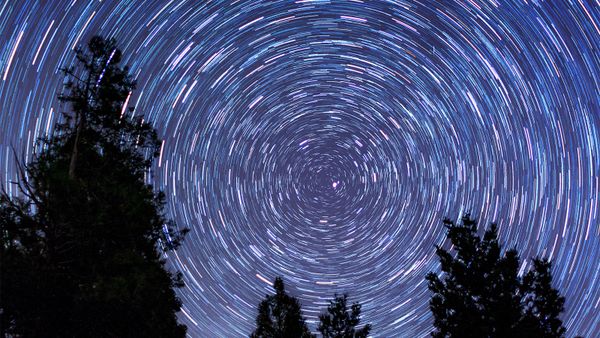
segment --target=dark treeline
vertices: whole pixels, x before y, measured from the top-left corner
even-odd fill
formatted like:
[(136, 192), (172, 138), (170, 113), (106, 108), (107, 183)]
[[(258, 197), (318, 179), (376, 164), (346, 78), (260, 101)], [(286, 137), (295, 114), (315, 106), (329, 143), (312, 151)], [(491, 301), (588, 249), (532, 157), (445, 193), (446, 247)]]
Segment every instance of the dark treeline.
[[(298, 299), (287, 294), (285, 290), (282, 278), (278, 277), (273, 284), (275, 295), (266, 295), (264, 300), (260, 302), (256, 319), (256, 329), (250, 336), (251, 338), (266, 337), (280, 338), (289, 337), (311, 338), (316, 337), (309, 329), (303, 316)], [(366, 324), (361, 329), (356, 328), (360, 322), (361, 305), (357, 303), (352, 304), (350, 311), (347, 306), (347, 294), (339, 296), (335, 295), (333, 300), (331, 300), (326, 312), (319, 316), (320, 322), (317, 329), (324, 338), (366, 338), (371, 330), (371, 324)]]
[[(433, 337), (489, 338), (547, 338), (564, 337), (565, 330), (559, 317), (564, 308), (564, 299), (552, 285), (551, 265), (548, 260), (539, 258), (533, 259), (533, 267), (523, 276), (519, 276), (520, 258), (515, 248), (503, 252), (497, 238), (497, 226), (493, 223), (480, 239), (477, 231), (477, 222), (468, 215), (462, 217), (460, 225), (448, 220), (442, 221), (447, 230), (447, 239), (454, 249), (450, 252), (436, 245), (436, 251), (441, 263), (441, 275), (431, 272), (426, 277), (432, 296), (429, 305), (434, 318)], [(250, 336), (267, 338), (286, 337), (314, 337), (308, 331), (297, 299), (285, 295), (282, 279), (277, 278), (274, 285), (276, 293), (260, 303), (256, 320), (257, 330)], [(355, 302), (349, 314), (346, 306), (347, 295), (333, 299), (327, 313), (320, 316), (320, 322), (317, 328), (323, 337), (347, 338), (365, 337), (370, 333), (371, 325), (365, 325), (363, 329), (354, 330), (360, 319), (360, 305)], [(283, 304), (293, 304), (293, 310), (287, 310)]]
[[(180, 230), (164, 215), (165, 196), (147, 184), (153, 162), (158, 154), (160, 142), (154, 129), (131, 109), (123, 109), (127, 98), (135, 87), (126, 67), (120, 66), (121, 54), (113, 41), (94, 36), (85, 50), (76, 50), (76, 67), (63, 69), (66, 80), (64, 93), (58, 98), (70, 107), (51, 134), (39, 140), (34, 158), (26, 165), (17, 160), (20, 178), (16, 183), (19, 193), (11, 196), (3, 187), (0, 197), (0, 337), (186, 337), (186, 327), (178, 322), (176, 314), (182, 308), (174, 290), (184, 286), (181, 273), (166, 270), (163, 253), (178, 249), (187, 229)], [(497, 239), (497, 229), (494, 224), (479, 237), (476, 221), (466, 214), (458, 225), (445, 219), (448, 243), (435, 247), (441, 266), (441, 274), (431, 273), (426, 276), (431, 295), (430, 307), (434, 321), (433, 337), (564, 337), (565, 331), (559, 316), (563, 310), (564, 298), (553, 288), (550, 262), (541, 258), (534, 259), (530, 270), (519, 276), (520, 259), (516, 249), (503, 250)], [(303, 316), (299, 300), (286, 292), (282, 277), (274, 280), (274, 294), (265, 296), (258, 306), (255, 329), (250, 336), (281, 338), (314, 337)], [(359, 303), (348, 304), (348, 294), (336, 295), (320, 316), (316, 330), (325, 338), (366, 337), (378, 329), (361, 323), (361, 307)]]

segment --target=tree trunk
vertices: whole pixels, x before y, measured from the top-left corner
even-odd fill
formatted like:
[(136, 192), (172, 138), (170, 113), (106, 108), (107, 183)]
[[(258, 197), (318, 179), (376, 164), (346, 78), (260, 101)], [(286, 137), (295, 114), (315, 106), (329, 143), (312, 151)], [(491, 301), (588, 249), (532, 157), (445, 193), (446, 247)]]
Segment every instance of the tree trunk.
[(75, 178), (75, 174), (76, 164), (78, 153), (78, 144), (80, 137), (81, 132), (83, 123), (83, 119), (82, 116), (79, 116), (75, 139), (71, 156), (69, 167), (69, 178), (73, 179)]

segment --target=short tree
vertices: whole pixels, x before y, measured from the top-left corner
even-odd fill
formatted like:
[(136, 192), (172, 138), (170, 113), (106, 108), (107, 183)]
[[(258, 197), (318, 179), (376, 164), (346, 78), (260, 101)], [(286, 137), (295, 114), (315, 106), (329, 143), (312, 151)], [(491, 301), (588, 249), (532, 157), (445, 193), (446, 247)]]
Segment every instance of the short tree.
[(36, 155), (26, 167), (20, 166), (19, 196), (9, 196), (5, 190), (0, 198), (0, 279), (0, 309), (2, 333), (15, 336), (50, 337), (185, 337), (186, 327), (177, 323), (176, 313), (182, 305), (173, 288), (183, 286), (181, 275), (166, 271), (162, 252), (177, 248), (185, 232), (177, 231), (164, 214), (165, 195), (155, 191), (145, 182), (153, 161), (157, 157), (160, 144), (155, 131), (142, 117), (126, 107), (128, 97), (135, 86), (126, 67), (119, 66), (122, 55), (112, 40), (93, 37), (85, 50), (77, 50), (77, 67), (63, 70), (67, 78), (65, 94), (59, 97), (71, 108), (52, 134), (40, 141)]
[(518, 275), (519, 257), (515, 249), (508, 250), (502, 255), (500, 246), (497, 239), (497, 227), (494, 223), (484, 234), (482, 240), (477, 233), (477, 222), (467, 214), (462, 219), (462, 224), (458, 225), (447, 219), (443, 221), (447, 231), (447, 236), (453, 246), (454, 255), (436, 245), (436, 253), (441, 261), (442, 278), (433, 272), (427, 275), (428, 287), (433, 294), (430, 303), (435, 329), (431, 335), (435, 337), (562, 337), (565, 331), (558, 316), (563, 310), (564, 299), (551, 285), (550, 263), (546, 260), (535, 259), (533, 269), (522, 278)]
[(317, 328), (324, 338), (366, 338), (371, 330), (371, 325), (367, 324), (359, 329), (355, 328), (360, 324), (361, 305), (357, 303), (352, 304), (351, 308), (349, 313), (347, 306), (347, 294), (340, 296), (336, 294), (333, 300), (331, 300), (326, 313), (319, 315), (320, 322)]
[(266, 295), (264, 300), (258, 305), (258, 314), (256, 318), (256, 330), (252, 333), (250, 337), (255, 338), (310, 338), (314, 337), (309, 330), (303, 317), (300, 304), (297, 298), (290, 296), (285, 292), (284, 283), (281, 277), (277, 277), (274, 282), (273, 286), (275, 290), (275, 295)]

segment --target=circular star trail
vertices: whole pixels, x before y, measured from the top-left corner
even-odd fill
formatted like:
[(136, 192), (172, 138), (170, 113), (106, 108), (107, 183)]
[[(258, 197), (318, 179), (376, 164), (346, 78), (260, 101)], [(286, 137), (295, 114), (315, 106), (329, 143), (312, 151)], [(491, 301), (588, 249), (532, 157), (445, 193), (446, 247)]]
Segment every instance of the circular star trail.
[(424, 337), (433, 329), (424, 274), (440, 269), (432, 246), (442, 243), (445, 233), (439, 221), (469, 211), (484, 225), (497, 220), (502, 243), (519, 250), (527, 270), (529, 258), (543, 254), (554, 261), (554, 282), (567, 299), (563, 319), (569, 335), (600, 335), (600, 227), (599, 223), (600, 169), (600, 10), (597, 0), (524, 1), (253, 1), (19, 1), (0, 3), (0, 122), (0, 158), (4, 185), (17, 177), (10, 146), (31, 157), (36, 138), (48, 132), (64, 107), (55, 99), (63, 81), (57, 69), (73, 63), (74, 49), (95, 34), (116, 38), (139, 85), (128, 101), (157, 128), (164, 141), (151, 183), (168, 194), (168, 215), (191, 231), (181, 249), (167, 257), (171, 267), (183, 271), (187, 286), (178, 291), (184, 305), (180, 317), (193, 337), (243, 337), (251, 332), (258, 302), (270, 289), (274, 276), (283, 276), (292, 294), (299, 297), (313, 330), (318, 316), (334, 293), (349, 292), (351, 300), (363, 303), (364, 320), (371, 323), (376, 337)]

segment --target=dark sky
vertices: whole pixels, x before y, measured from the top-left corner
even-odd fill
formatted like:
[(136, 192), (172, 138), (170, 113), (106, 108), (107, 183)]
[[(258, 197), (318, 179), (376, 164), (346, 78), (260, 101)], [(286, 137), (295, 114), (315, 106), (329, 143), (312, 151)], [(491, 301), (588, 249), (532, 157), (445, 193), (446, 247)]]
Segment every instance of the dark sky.
[(5, 0), (0, 3), (0, 158), (3, 184), (16, 178), (10, 146), (29, 157), (36, 138), (48, 132), (59, 113), (68, 109), (55, 100), (63, 79), (57, 69), (73, 62), (74, 49), (95, 34), (116, 38), (139, 85), (128, 102), (155, 125), (165, 142), (151, 183), (168, 194), (168, 215), (191, 230), (181, 250), (169, 257), (170, 265), (183, 271), (187, 287), (179, 291), (184, 305), (180, 317), (194, 337), (245, 337), (252, 329), (257, 305), (276, 275), (283, 275), (291, 293), (299, 297), (311, 325), (334, 293), (349, 292), (351, 300), (363, 303), (364, 319), (372, 324), (375, 337), (425, 337), (432, 328), (424, 274), (440, 269), (432, 247), (445, 239), (440, 220), (470, 211), (484, 224), (499, 222), (501, 242), (517, 248), (524, 258), (545, 254), (555, 262), (555, 284), (567, 298), (564, 320), (569, 335), (600, 336), (600, 51), (600, 4), (595, 0), (451, 1), (199, 1), (195, 0), (127, 1), (49, 1)]

